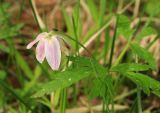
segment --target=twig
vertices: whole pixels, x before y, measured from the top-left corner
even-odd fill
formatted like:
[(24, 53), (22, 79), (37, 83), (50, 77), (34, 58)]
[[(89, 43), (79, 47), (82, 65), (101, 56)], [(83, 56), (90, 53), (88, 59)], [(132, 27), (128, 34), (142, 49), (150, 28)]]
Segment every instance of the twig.
[[(107, 23), (93, 35), (84, 45), (85, 48), (86, 46), (86, 48), (96, 39), (99, 34), (100, 36), (100, 32), (101, 33), (111, 24), (114, 19), (112, 18), (113, 19), (109, 19), (111, 20)], [(84, 48), (81, 47), (79, 50), (79, 53), (83, 53), (84, 49)]]
[(121, 10), (116, 13), (121, 14), (127, 10), (134, 2), (134, 0), (132, 1), (128, 4)]
[(133, 89), (135, 90), (130, 90), (132, 91), (128, 92), (116, 97), (114, 100), (115, 101), (122, 99), (133, 94), (137, 92), (137, 89)]
[(118, 12), (122, 9), (124, 1), (125, 0), (119, 0), (118, 5), (117, 12)]
[(139, 9), (140, 5), (140, 0), (136, 0), (135, 2), (134, 15), (133, 13), (134, 18), (138, 16)]
[(46, 27), (43, 22), (41, 18), (38, 13), (35, 3), (35, 1), (33, 0), (29, 0), (33, 13), (35, 19), (41, 30), (42, 32), (45, 28), (46, 30)]
[[(90, 110), (91, 109), (96, 112), (100, 112), (102, 109), (102, 105), (103, 104), (94, 106), (89, 109), (89, 108), (85, 107), (81, 107), (69, 109), (66, 110), (66, 113), (86, 113), (90, 111)], [(128, 109), (128, 106), (126, 105), (122, 105), (117, 104), (113, 105), (115, 106), (115, 111), (120, 111)], [(109, 105), (109, 109), (111, 109), (111, 105)]]
[[(150, 18), (151, 17), (142, 17), (140, 18), (135, 18), (131, 24), (131, 28), (133, 28), (139, 21), (140, 20), (142, 21), (140, 22), (145, 22), (149, 20)], [(160, 19), (158, 18), (152, 17), (154, 18), (151, 18), (151, 21), (157, 23), (155, 24), (160, 24)]]
[(80, 3), (83, 8), (86, 12), (88, 16), (87, 15), (87, 20), (90, 20), (91, 19), (91, 15), (87, 5), (86, 4), (84, 0), (80, 0)]

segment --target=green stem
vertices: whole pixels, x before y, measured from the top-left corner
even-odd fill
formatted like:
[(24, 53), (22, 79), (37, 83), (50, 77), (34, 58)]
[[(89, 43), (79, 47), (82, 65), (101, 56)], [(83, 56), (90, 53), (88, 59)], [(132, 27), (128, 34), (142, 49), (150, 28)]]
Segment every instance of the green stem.
[(121, 60), (125, 54), (129, 47), (130, 42), (129, 40), (127, 44), (117, 59), (114, 64), (115, 66), (118, 65)]
[[(109, 67), (107, 68), (110, 68), (112, 64), (112, 60), (114, 49), (116, 37), (117, 31), (118, 15), (116, 15), (116, 21), (114, 33), (112, 41), (111, 49), (109, 61)], [(112, 104), (112, 110), (111, 108), (112, 113), (114, 113), (114, 102), (112, 99), (111, 106)], [(108, 105), (106, 103), (102, 103), (105, 104), (106, 107), (103, 112), (106, 112), (108, 110), (106, 109)], [(114, 96), (113, 95), (113, 97), (114, 97)]]
[(104, 49), (103, 55), (104, 59), (103, 57), (104, 63), (105, 66), (107, 59), (107, 56), (106, 58), (109, 48), (110, 38), (109, 33), (109, 29), (107, 27), (105, 31), (105, 36)]
[(142, 113), (141, 98), (141, 91), (138, 85), (137, 87), (137, 101), (138, 113)]
[(79, 50), (78, 52), (79, 47), (77, 41), (78, 43), (78, 36), (77, 31), (78, 33), (77, 28), (78, 27), (76, 27), (74, 18), (72, 18), (73, 23), (73, 27), (75, 38), (76, 42), (75, 40), (75, 45), (76, 51), (79, 55)]
[(77, 97), (78, 91), (76, 87), (76, 84), (74, 84), (73, 87), (73, 105), (76, 105)]
[[(137, 84), (137, 103), (138, 113), (142, 113), (141, 99), (141, 90), (139, 86)], [(135, 62), (138, 63), (138, 56), (136, 54), (135, 58)]]
[(35, 1), (33, 0), (29, 0), (30, 5), (32, 9), (33, 15), (41, 31), (45, 31), (46, 29), (46, 27), (40, 17), (36, 8)]
[(130, 37), (129, 37), (127, 45), (125, 47), (115, 62), (114, 65), (115, 67), (118, 63), (119, 65), (119, 63), (122, 59), (125, 54), (129, 48), (131, 42), (133, 37), (135, 37), (138, 31), (139, 25), (140, 27), (140, 23), (141, 19), (138, 23), (138, 26), (137, 24), (136, 28)]
[(114, 49), (116, 37), (117, 32), (117, 28), (118, 18), (118, 14), (116, 17), (116, 23), (113, 37), (112, 43), (110, 56), (109, 63), (109, 68), (110, 68), (112, 64), (112, 60)]
[(66, 99), (67, 97), (66, 88), (64, 88), (61, 93), (61, 98), (60, 109), (60, 113), (65, 113), (66, 107)]

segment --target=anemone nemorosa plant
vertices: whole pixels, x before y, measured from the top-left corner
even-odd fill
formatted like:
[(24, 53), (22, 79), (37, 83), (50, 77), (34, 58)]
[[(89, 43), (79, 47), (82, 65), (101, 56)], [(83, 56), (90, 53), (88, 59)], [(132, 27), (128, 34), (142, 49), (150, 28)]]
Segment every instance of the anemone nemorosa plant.
[(52, 33), (53, 32), (46, 33), (48, 32), (42, 32), (44, 33), (40, 33), (36, 38), (36, 39), (31, 42), (27, 45), (27, 49), (29, 49), (35, 44), (38, 42), (36, 49), (36, 57), (37, 59), (41, 64), (44, 60), (46, 56), (46, 59), (48, 63), (52, 69), (53, 70), (58, 70), (60, 65), (61, 59), (61, 51), (59, 39), (61, 38), (59, 36)]

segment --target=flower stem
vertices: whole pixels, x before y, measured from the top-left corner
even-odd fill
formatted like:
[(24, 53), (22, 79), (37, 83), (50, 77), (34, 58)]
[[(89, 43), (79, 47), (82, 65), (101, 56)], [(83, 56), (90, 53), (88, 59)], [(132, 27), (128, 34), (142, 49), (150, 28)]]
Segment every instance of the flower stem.
[[(110, 68), (112, 64), (112, 60), (114, 49), (116, 37), (117, 31), (117, 25), (118, 19), (118, 15), (116, 15), (116, 21), (114, 33), (112, 41), (111, 49), (109, 61), (109, 65), (108, 68)], [(112, 99), (111, 106), (112, 104), (112, 110), (111, 108), (112, 113), (114, 113), (114, 102)], [(107, 108), (108, 104), (104, 103), (103, 103), (106, 107), (105, 109), (104, 107), (103, 113), (104, 112), (108, 110), (106, 108)], [(113, 97), (114, 97), (114, 96), (113, 95)], [(105, 102), (105, 101), (104, 100), (104, 102)]]
[(137, 103), (138, 113), (142, 113), (141, 98), (141, 88), (140, 90), (139, 86), (137, 86)]
[(67, 98), (66, 88), (64, 88), (63, 90), (62, 88), (61, 97), (60, 109), (60, 113), (65, 113), (66, 107), (66, 96)]
[(54, 93), (51, 93), (50, 99), (51, 103), (51, 113), (54, 113)]
[(114, 66), (118, 65), (127, 51), (128, 50), (133, 37), (135, 37), (135, 36), (138, 31), (138, 29), (140, 25), (140, 21), (139, 19), (138, 25), (137, 25), (135, 30), (133, 32), (131, 36), (129, 37), (128, 42), (127, 44), (118, 57), (114, 64)]
[(116, 23), (113, 37), (112, 42), (110, 55), (109, 62), (109, 68), (110, 68), (112, 64), (112, 60), (114, 49), (116, 37), (117, 32), (117, 28), (118, 16), (116, 16)]
[(30, 5), (32, 9), (33, 15), (41, 31), (45, 31), (46, 27), (43, 22), (41, 18), (38, 13), (35, 3), (35, 1), (33, 0), (29, 0)]
[[(141, 99), (141, 90), (139, 86), (137, 84), (137, 103), (138, 113), (142, 113)], [(138, 57), (139, 56), (135, 55), (135, 62), (138, 63)]]

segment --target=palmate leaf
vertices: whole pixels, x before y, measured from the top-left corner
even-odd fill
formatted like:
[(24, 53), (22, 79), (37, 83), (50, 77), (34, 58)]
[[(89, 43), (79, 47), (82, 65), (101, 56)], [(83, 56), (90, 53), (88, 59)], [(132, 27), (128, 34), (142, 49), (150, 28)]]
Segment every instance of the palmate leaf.
[(124, 75), (128, 78), (135, 83), (136, 83), (136, 85), (140, 86), (142, 89), (146, 94), (150, 94), (150, 92), (151, 92), (157, 95), (158, 96), (160, 96), (160, 82), (155, 80), (148, 76), (140, 73), (128, 72), (122, 74)]
[(117, 27), (118, 25), (117, 31), (117, 35), (121, 35), (125, 37), (127, 39), (129, 39), (133, 32), (133, 31), (130, 27), (130, 22), (127, 16), (123, 15), (118, 15), (118, 20)]
[(160, 96), (160, 82), (159, 82), (148, 76), (140, 73), (131, 72), (133, 71), (137, 71), (136, 72), (140, 71), (144, 71), (149, 69), (150, 67), (149, 65), (129, 63), (123, 63), (125, 64), (120, 64), (111, 68), (111, 71), (115, 71), (120, 73), (125, 76), (132, 81), (137, 85), (141, 87), (143, 91), (147, 94), (151, 94), (149, 93), (152, 92), (157, 95)]
[(134, 53), (138, 55), (138, 57), (139, 57), (144, 60), (149, 64), (152, 69), (156, 69), (156, 63), (155, 59), (154, 59), (152, 54), (148, 52), (145, 48), (140, 47), (137, 43), (131, 43), (130, 45), (131, 49)]
[(131, 63), (122, 63), (124, 64), (120, 64), (112, 67), (111, 70), (111, 71), (122, 72), (122, 73), (125, 72), (138, 71), (144, 71), (150, 69), (150, 66), (148, 65), (143, 64)]
[(74, 57), (70, 56), (69, 59), (69, 60), (73, 62), (73, 66), (78, 68), (81, 67), (90, 67), (95, 74), (100, 77), (101, 76), (106, 75), (107, 71), (106, 68), (105, 68), (101, 65), (94, 59), (93, 58), (81, 57)]
[(56, 90), (61, 89), (62, 89), (71, 85), (76, 82), (89, 76), (94, 76), (96, 73), (96, 76), (105, 75), (106, 73), (106, 71), (104, 67), (99, 64), (98, 63), (96, 60), (84, 57), (69, 57), (69, 60), (73, 62), (73, 63), (69, 68), (62, 72), (58, 72), (53, 76), (55, 76), (54, 80), (51, 81), (47, 83), (42, 84), (40, 87), (40, 88), (33, 97), (40, 97), (46, 94), (49, 94)]
[(92, 99), (96, 97), (100, 97), (104, 99), (103, 100), (107, 103), (112, 103), (110, 102), (114, 100), (112, 100), (113, 98), (114, 92), (114, 88), (112, 83), (112, 79), (110, 75), (108, 73), (106, 76), (102, 76), (94, 79), (92, 83), (92, 88), (88, 91), (90, 91), (89, 94), (89, 98)]
[(70, 57), (68, 58), (74, 62), (74, 67), (91, 67), (92, 70), (91, 70), (94, 76), (90, 76), (92, 77), (92, 80), (90, 81), (92, 85), (92, 86), (89, 90), (89, 98), (91, 99), (96, 97), (100, 97), (103, 98), (106, 103), (110, 103), (112, 101), (112, 97), (114, 94), (114, 89), (113, 91), (114, 87), (113, 89), (112, 79), (108, 72), (108, 70), (99, 64), (98, 63), (96, 60), (87, 58), (85, 57)]
[(113, 91), (114, 87), (113, 89), (112, 79), (108, 72), (108, 70), (99, 64), (98, 63), (96, 60), (87, 58), (85, 57), (69, 57), (70, 60), (74, 62), (74, 65), (73, 66), (78, 68), (79, 67), (91, 67), (92, 70), (91, 70), (93, 74), (91, 75), (94, 75), (90, 77), (93, 77), (89, 79), (91, 80), (90, 82), (92, 85), (90, 89), (89, 90), (89, 98), (91, 99), (96, 97), (100, 97), (103, 98), (106, 103), (110, 103), (112, 100), (113, 102), (112, 97), (114, 94), (114, 89)]
[(57, 89), (62, 89), (69, 86), (78, 81), (90, 75), (91, 74), (91, 70), (88, 68), (77, 68), (75, 69), (71, 69), (55, 74), (55, 78), (56, 76), (55, 80), (52, 81), (44, 84), (40, 87), (43, 87), (32, 97), (40, 97), (46, 94), (49, 94), (53, 92), (54, 91), (59, 90)]

